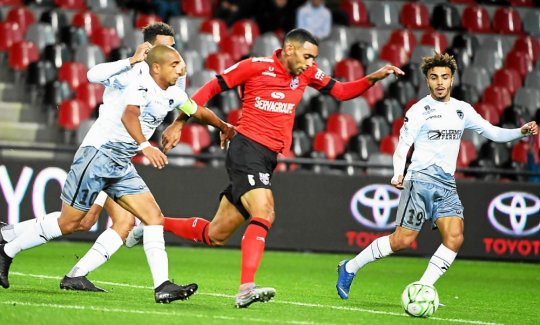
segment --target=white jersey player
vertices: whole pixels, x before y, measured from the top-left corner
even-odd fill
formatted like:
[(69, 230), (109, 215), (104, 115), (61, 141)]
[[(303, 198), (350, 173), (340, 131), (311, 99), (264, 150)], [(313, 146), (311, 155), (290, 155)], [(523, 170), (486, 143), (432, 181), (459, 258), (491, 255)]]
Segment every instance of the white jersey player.
[[(457, 64), (452, 56), (437, 53), (433, 56), (424, 58), (421, 68), (431, 94), (414, 104), (407, 113), (400, 134), (399, 142), (393, 157), (394, 173), (391, 184), (402, 190), (396, 218), (396, 230), (390, 235), (378, 238), (353, 259), (340, 262), (338, 268), (337, 293), (343, 300), (348, 298), (351, 284), (357, 272), (366, 264), (411, 246), (418, 235), (424, 222), (430, 222), (433, 228), (438, 228), (442, 238), (442, 243), (432, 257), (425, 272), (419, 281), (427, 285), (432, 285), (446, 272), (453, 262), (463, 242), (463, 208), (457, 192), (454, 175), (463, 129), (470, 129), (494, 141), (503, 142), (515, 140), (527, 135), (536, 135), (538, 131), (536, 122), (530, 122), (517, 129), (504, 129), (492, 125), (478, 114), (470, 104), (450, 97), (450, 92), (457, 68)], [(411, 163), (404, 178), (404, 173), (407, 153), (414, 143), (414, 150)]]

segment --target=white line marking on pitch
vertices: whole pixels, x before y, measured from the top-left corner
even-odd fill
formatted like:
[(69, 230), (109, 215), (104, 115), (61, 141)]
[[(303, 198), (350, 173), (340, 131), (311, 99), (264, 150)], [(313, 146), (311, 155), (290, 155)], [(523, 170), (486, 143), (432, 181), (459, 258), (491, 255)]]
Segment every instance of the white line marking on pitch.
[[(335, 310), (355, 311), (360, 312), (374, 314), (394, 316), (405, 317), (411, 317), (403, 313), (400, 313), (374, 310), (355, 307), (338, 306), (306, 303), (290, 301), (277, 300), (273, 300), (272, 303), (285, 304), (313, 308), (327, 308)], [(430, 317), (430, 319), (457, 323), (461, 323), (483, 325), (502, 325), (501, 323), (497, 323), (463, 319), (442, 318), (436, 317)], [(130, 284), (93, 280), (96, 283), (114, 286), (125, 287), (140, 289), (145, 289), (149, 290), (154, 288), (148, 286), (134, 285)], [(43, 275), (29, 274), (17, 272), (11, 272), (11, 275), (26, 276), (45, 279), (60, 280), (62, 277)], [(198, 295), (204, 295), (218, 297), (234, 298), (235, 296), (223, 294), (197, 292)], [(296, 324), (315, 324), (308, 322), (296, 322), (292, 321)], [(256, 321), (266, 322), (266, 320), (261, 320), (255, 320)], [(94, 310), (94, 307), (88, 309)], [(196, 318), (200, 316), (195, 314)], [(205, 317), (209, 317), (206, 314)], [(85, 308), (80, 306), (78, 307)]]

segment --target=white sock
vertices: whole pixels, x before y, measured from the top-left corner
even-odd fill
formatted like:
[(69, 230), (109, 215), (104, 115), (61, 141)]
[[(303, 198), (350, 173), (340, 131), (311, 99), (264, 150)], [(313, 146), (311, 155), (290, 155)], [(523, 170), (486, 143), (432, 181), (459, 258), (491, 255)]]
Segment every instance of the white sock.
[(163, 226), (159, 225), (151, 225), (147, 226), (144, 226), (143, 244), (148, 263), (152, 274), (154, 285), (154, 289), (169, 279), (168, 274), (168, 257), (165, 248), (165, 243), (163, 230)]
[(378, 259), (389, 255), (393, 253), (391, 249), (389, 235), (378, 238), (374, 241), (354, 258), (349, 261), (346, 265), (346, 271), (350, 273), (355, 273), (361, 268), (365, 265)]
[(110, 228), (108, 228), (99, 236), (94, 244), (88, 252), (84, 255), (67, 275), (69, 277), (85, 276), (102, 265), (122, 246), (123, 242), (117, 232)]
[[(36, 219), (31, 219), (20, 222), (12, 225), (8, 225), (0, 229), (3, 238), (6, 242), (10, 242), (18, 236), (34, 226), (42, 218), (34, 218)], [(58, 212), (56, 215), (58, 218), (60, 215)], [(47, 216), (51, 215), (52, 213), (48, 215)]]
[(458, 253), (451, 250), (442, 244), (441, 244), (430, 260), (427, 268), (422, 277), (419, 281), (424, 284), (432, 285), (446, 272), (453, 262)]
[(50, 240), (61, 236), (62, 234), (57, 219), (61, 212), (48, 213), (43, 219), (37, 221), (32, 227), (28, 227), (27, 231), (23, 232), (12, 241), (8, 243), (4, 246), (4, 250), (7, 255), (14, 258), (20, 251), (35, 247), (44, 244)]

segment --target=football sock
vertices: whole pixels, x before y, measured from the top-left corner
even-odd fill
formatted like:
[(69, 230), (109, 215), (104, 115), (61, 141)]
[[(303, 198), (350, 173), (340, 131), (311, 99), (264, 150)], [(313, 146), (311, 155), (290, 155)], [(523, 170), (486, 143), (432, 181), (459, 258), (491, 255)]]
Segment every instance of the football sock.
[[(13, 240), (18, 236), (34, 226), (41, 218), (36, 218), (27, 220), (14, 224), (5, 226), (0, 230), (5, 241), (9, 242)], [(58, 217), (60, 216), (59, 212), (56, 216)]]
[(346, 271), (350, 273), (355, 273), (361, 268), (365, 265), (378, 259), (389, 255), (393, 253), (390, 244), (390, 239), (389, 235), (375, 239), (368, 247), (367, 247), (354, 258), (349, 261), (346, 265)]
[(458, 253), (451, 250), (442, 244), (441, 244), (430, 260), (426, 270), (423, 275), (419, 282), (425, 284), (432, 285), (446, 272), (453, 262)]
[(79, 261), (68, 274), (68, 277), (72, 277), (85, 276), (102, 265), (123, 245), (123, 241), (116, 231), (110, 228), (108, 228), (99, 236), (94, 244), (91, 248)]
[(246, 229), (241, 242), (242, 261), (241, 259), (241, 284), (251, 283), (254, 282), (255, 274), (259, 266), (265, 247), (265, 240), (267, 233), (271, 226), (271, 223), (265, 219), (261, 218), (253, 218)]
[(171, 218), (165, 217), (163, 227), (164, 231), (171, 232), (180, 237), (191, 241), (198, 242), (203, 242), (208, 245), (210, 245), (209, 241), (208, 236), (209, 221), (205, 219), (196, 217), (190, 218)]
[(143, 241), (144, 249), (152, 275), (154, 284), (154, 288), (156, 288), (164, 282), (168, 280), (168, 257), (165, 248), (165, 243), (163, 230), (163, 226), (159, 225), (148, 225), (143, 228), (144, 233), (143, 236)]
[(5, 253), (10, 257), (15, 257), (20, 251), (35, 247), (44, 244), (50, 240), (61, 236), (62, 234), (57, 219), (61, 212), (54, 212), (46, 215), (43, 219), (37, 220), (32, 227), (28, 227), (27, 231), (24, 232), (18, 236), (12, 241), (6, 244), (4, 248)]

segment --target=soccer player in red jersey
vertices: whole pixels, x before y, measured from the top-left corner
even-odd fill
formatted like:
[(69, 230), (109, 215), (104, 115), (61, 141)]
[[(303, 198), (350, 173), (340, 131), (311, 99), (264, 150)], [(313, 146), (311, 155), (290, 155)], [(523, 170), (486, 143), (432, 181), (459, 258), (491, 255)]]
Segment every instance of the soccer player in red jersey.
[[(218, 211), (211, 222), (201, 218), (165, 218), (164, 229), (186, 239), (201, 242), (211, 246), (222, 246), (244, 222), (249, 221), (242, 240), (241, 283), (235, 306), (242, 309), (257, 301), (269, 301), (275, 294), (275, 289), (256, 287), (254, 278), (264, 252), (266, 235), (275, 219), (273, 194), (271, 188), (272, 173), (276, 165), (278, 153), (288, 151), (291, 145), (295, 110), (307, 86), (312, 87), (339, 100), (347, 100), (359, 96), (376, 82), (390, 75), (404, 75), (398, 67), (388, 65), (359, 80), (348, 82), (340, 82), (330, 77), (317, 67), (315, 59), (318, 55), (318, 41), (306, 30), (294, 29), (285, 36), (283, 48), (275, 51), (271, 57), (255, 57), (238, 62), (204, 85), (192, 98), (201, 106), (219, 93), (241, 85), (243, 98), (242, 113), (236, 128), (238, 133), (231, 141), (226, 159), (226, 167), (231, 184), (222, 192)], [(181, 115), (163, 132), (162, 143), (165, 153), (177, 144), (187, 116)], [(130, 237), (136, 237), (135, 230), (130, 235), (126, 244), (130, 246)]]

